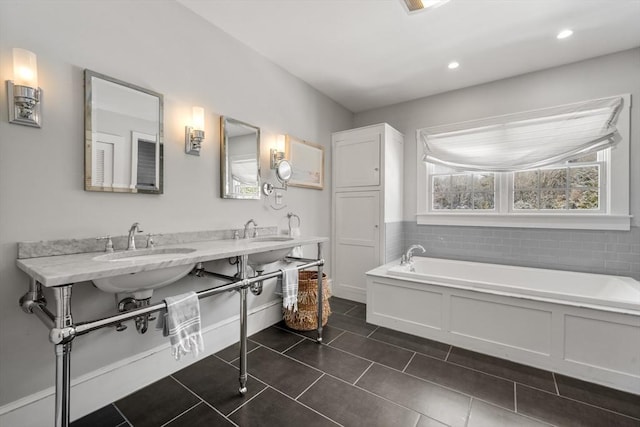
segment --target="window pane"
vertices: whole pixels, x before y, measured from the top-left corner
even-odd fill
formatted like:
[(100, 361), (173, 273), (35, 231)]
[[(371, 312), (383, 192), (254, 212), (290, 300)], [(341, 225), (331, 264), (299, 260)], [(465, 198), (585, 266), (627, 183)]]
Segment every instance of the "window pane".
[(490, 173), (486, 174), (473, 174), (473, 185), (474, 191), (487, 191), (493, 193), (494, 189), (494, 174)]
[(560, 169), (548, 169), (540, 170), (540, 188), (565, 188), (567, 181), (567, 168), (562, 168)]
[(569, 208), (572, 209), (599, 209), (599, 191), (596, 189), (572, 189), (570, 193)]
[(473, 208), (479, 210), (491, 210), (495, 208), (494, 199), (494, 192), (488, 193), (479, 193), (475, 192), (473, 196)]
[(540, 209), (566, 209), (567, 207), (566, 194), (565, 190), (542, 190), (540, 193)]
[(531, 170), (533, 171), (514, 172), (514, 185), (516, 190), (523, 189), (534, 189), (538, 187), (538, 170)]
[(433, 178), (433, 192), (435, 193), (442, 192), (446, 192), (451, 190), (450, 185), (450, 176), (436, 176), (434, 177)]
[(466, 191), (470, 190), (471, 184), (471, 175), (464, 174), (466, 175), (451, 175), (452, 187), (453, 191), (459, 192)]
[(432, 204), (434, 210), (447, 209), (451, 209), (450, 193), (446, 193), (438, 192), (440, 193), (433, 192), (433, 199)]
[(471, 197), (471, 193), (467, 192), (461, 192), (459, 193), (453, 193), (452, 198), (452, 209), (472, 209)]
[(599, 187), (599, 168), (596, 164), (592, 166), (578, 167), (574, 167), (570, 168), (570, 182), (571, 187)]
[(538, 196), (537, 191), (514, 191), (514, 209), (538, 209)]

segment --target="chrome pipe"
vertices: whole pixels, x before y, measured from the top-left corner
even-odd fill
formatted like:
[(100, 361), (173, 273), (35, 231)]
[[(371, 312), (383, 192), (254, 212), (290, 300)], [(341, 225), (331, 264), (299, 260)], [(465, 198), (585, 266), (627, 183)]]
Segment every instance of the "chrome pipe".
[(35, 315), (41, 322), (45, 324), (45, 325), (49, 330), (53, 329), (56, 325), (55, 320), (55, 316), (44, 306), (37, 303), (32, 305), (31, 309), (31, 313)]
[(302, 262), (309, 263), (319, 261), (316, 259), (308, 258), (304, 258), (287, 256), (286, 258), (285, 256), (285, 260), (291, 262)]
[[(246, 382), (247, 384), (247, 287), (242, 287), (240, 290), (240, 343), (239, 366), (239, 381), (240, 385), (239, 392), (241, 395), (245, 395), (247, 391)], [(245, 282), (247, 279), (248, 255), (242, 255), (239, 259), (240, 265), (241, 277)]]
[(229, 281), (230, 282), (236, 282), (237, 278), (235, 277), (213, 272), (210, 272), (206, 270), (200, 270), (198, 274), (202, 274)]

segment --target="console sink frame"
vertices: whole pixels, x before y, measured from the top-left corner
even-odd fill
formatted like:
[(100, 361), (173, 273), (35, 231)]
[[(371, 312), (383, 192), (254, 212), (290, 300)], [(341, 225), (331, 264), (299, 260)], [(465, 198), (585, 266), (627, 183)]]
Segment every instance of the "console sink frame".
[[(71, 308), (71, 299), (73, 283), (51, 285), (54, 294), (55, 306), (53, 314), (48, 308), (42, 291), (43, 285), (34, 277), (36, 273), (32, 273), (28, 292), (20, 299), (19, 304), (26, 313), (34, 314), (50, 329), (49, 340), (54, 344), (56, 357), (55, 380), (55, 427), (70, 427), (70, 399), (71, 343), (75, 337), (145, 315), (167, 309), (164, 302), (131, 310), (112, 316), (87, 322), (74, 323)], [(200, 299), (231, 290), (238, 290), (240, 295), (240, 366), (239, 381), (241, 394), (246, 394), (247, 370), (247, 297), (249, 287), (255, 283), (282, 275), (282, 270), (279, 270), (249, 278), (247, 272), (249, 254), (239, 254), (241, 279), (232, 281), (222, 286), (216, 286), (196, 293)], [(322, 281), (324, 261), (323, 257), (323, 244), (326, 239), (317, 242), (317, 259), (291, 258), (297, 262), (303, 262), (296, 267), (300, 270), (317, 267), (318, 275), (318, 297), (317, 342), (322, 343), (322, 299), (323, 290)], [(201, 277), (214, 274), (200, 269), (198, 276)]]

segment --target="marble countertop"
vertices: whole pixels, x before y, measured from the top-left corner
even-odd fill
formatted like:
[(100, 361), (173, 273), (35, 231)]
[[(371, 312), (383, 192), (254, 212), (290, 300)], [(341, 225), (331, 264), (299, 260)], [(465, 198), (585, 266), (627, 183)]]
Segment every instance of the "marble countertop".
[(106, 252), (95, 252), (17, 259), (17, 266), (23, 271), (46, 287), (50, 287), (75, 283), (89, 280), (145, 271), (168, 267), (209, 261), (291, 247), (327, 242), (329, 238), (312, 236), (302, 236), (284, 241), (262, 241), (254, 239), (232, 239), (179, 243), (159, 246), (158, 249), (187, 248), (195, 250), (188, 253), (176, 253), (169, 260), (145, 259), (122, 261), (94, 260)]

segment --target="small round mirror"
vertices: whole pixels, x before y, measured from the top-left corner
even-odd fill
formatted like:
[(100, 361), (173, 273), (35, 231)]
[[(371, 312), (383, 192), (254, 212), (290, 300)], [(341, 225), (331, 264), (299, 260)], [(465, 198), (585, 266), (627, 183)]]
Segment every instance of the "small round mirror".
[(281, 160), (278, 164), (276, 168), (276, 173), (277, 177), (281, 182), (286, 183), (291, 179), (292, 173), (292, 167), (290, 163), (286, 160)]

